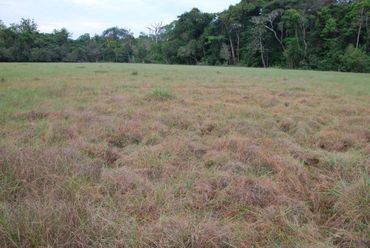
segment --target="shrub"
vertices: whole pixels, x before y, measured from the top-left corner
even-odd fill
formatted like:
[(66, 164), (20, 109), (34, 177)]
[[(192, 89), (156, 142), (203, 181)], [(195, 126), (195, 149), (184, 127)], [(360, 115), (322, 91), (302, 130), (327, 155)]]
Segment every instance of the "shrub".
[(370, 72), (370, 57), (362, 50), (358, 48), (355, 48), (352, 44), (347, 47), (347, 48), (344, 54), (341, 58), (342, 66), (342, 70), (346, 71), (359, 72)]

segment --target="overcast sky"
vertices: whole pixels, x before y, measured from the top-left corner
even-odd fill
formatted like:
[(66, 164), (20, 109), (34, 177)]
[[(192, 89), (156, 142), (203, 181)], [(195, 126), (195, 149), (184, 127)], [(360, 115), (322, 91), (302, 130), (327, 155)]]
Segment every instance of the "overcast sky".
[(141, 32), (147, 32), (147, 27), (154, 23), (164, 22), (162, 24), (167, 24), (176, 19), (177, 16), (196, 7), (205, 12), (219, 12), (229, 7), (229, 5), (240, 2), (240, 0), (0, 0), (0, 19), (7, 25), (14, 23), (18, 23), (21, 18), (27, 18), (34, 19), (38, 25), (38, 29), (42, 32), (51, 32), (55, 29), (59, 29), (65, 27), (76, 38), (80, 35), (85, 33), (96, 34), (101, 34), (104, 29), (114, 26), (117, 26), (131, 30), (136, 36)]

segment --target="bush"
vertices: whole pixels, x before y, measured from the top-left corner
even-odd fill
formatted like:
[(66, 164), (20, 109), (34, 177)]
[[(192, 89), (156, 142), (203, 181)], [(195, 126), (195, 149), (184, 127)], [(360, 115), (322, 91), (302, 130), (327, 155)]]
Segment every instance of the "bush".
[(31, 51), (30, 57), (30, 61), (37, 62), (52, 62), (57, 60), (55, 59), (59, 56), (55, 53), (55, 51), (49, 48), (33, 48)]
[(358, 48), (355, 48), (352, 44), (347, 47), (347, 48), (344, 54), (341, 58), (342, 65), (342, 69), (343, 71), (352, 72), (370, 72), (370, 57), (362, 50)]

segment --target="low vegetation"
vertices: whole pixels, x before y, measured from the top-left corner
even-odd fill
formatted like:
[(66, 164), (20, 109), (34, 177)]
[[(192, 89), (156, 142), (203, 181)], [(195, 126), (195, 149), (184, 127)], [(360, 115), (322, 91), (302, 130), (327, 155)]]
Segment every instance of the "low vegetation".
[(0, 247), (369, 247), (370, 195), (370, 75), (270, 69), (119, 64), (24, 64), (0, 64), (0, 70), (5, 80), (0, 85)]
[(174, 97), (174, 96), (169, 89), (156, 87), (156, 88), (153, 89), (150, 94), (149, 97), (150, 98), (161, 100), (169, 99)]

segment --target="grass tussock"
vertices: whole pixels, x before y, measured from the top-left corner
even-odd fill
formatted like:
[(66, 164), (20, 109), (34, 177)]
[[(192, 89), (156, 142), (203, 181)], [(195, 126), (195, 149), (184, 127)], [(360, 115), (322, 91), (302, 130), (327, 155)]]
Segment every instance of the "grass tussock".
[(239, 68), (183, 67), (119, 64), (106, 65), (98, 64), (85, 65), (67, 64), (55, 66), (51, 64), (1, 64), (7, 85), (0, 95), (0, 247), (369, 247), (370, 138), (369, 83), (364, 77), (335, 73), (315, 74), (305, 71), (285, 71), (282, 78), (280, 70), (263, 70)]
[(16, 119), (18, 119), (22, 120), (22, 119), (30, 121), (37, 121), (42, 120), (48, 118), (49, 115), (50, 117), (50, 114), (45, 112), (35, 111), (31, 111), (29, 112), (17, 114)]
[(138, 145), (143, 139), (144, 134), (141, 125), (141, 123), (133, 122), (127, 122), (118, 127), (116, 130), (114, 130), (111, 136), (108, 141), (110, 145), (120, 148), (124, 148), (125, 146), (132, 145)]
[(165, 100), (169, 100), (175, 98), (175, 95), (167, 88), (157, 87), (153, 89), (152, 89), (148, 96), (148, 99), (158, 100), (162, 101)]

